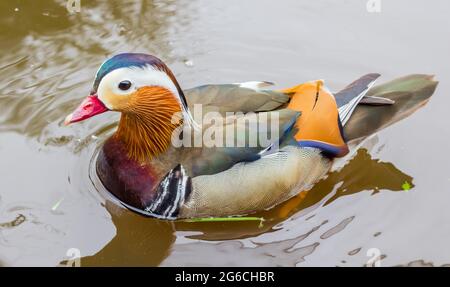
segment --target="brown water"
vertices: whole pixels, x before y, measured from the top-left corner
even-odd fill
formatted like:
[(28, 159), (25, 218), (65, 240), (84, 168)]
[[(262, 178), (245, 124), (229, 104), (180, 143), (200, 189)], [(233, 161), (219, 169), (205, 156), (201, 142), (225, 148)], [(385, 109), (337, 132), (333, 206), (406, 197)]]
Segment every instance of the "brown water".
[[(450, 263), (450, 182), (448, 154), (450, 135), (449, 91), (450, 3), (445, 1), (382, 0), (382, 13), (369, 13), (363, 0), (335, 1), (268, 1), (213, 1), (203, 0), (169, 1), (82, 1), (80, 13), (68, 15), (64, 0), (19, 1), (9, 0), (0, 2), (0, 265), (56, 265), (68, 259), (67, 249), (78, 248), (82, 256), (81, 265), (147, 265), (180, 266), (191, 265), (364, 266), (373, 257), (381, 257), (381, 266), (402, 265), (441, 265)], [(366, 140), (349, 156), (338, 162), (335, 171), (309, 191), (272, 210), (259, 214), (266, 219), (262, 227), (258, 222), (205, 223), (167, 222), (140, 217), (109, 201), (94, 188), (89, 178), (89, 163), (97, 147), (115, 128), (118, 115), (106, 114), (80, 124), (67, 127), (62, 126), (63, 119), (88, 93), (97, 68), (107, 56), (126, 51), (151, 53), (165, 59), (184, 88), (207, 83), (224, 83), (254, 80), (270, 80), (283, 87), (322, 77), (332, 90), (337, 90), (361, 75), (370, 72), (381, 72), (383, 81), (413, 73), (435, 74), (440, 84), (431, 101), (414, 115)], [(406, 181), (413, 187), (407, 192), (401, 187)]]

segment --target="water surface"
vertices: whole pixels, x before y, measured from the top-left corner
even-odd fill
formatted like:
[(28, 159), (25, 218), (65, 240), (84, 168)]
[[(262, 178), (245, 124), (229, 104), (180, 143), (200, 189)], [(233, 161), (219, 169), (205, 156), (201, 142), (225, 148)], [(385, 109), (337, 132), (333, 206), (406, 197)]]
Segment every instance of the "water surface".
[[(450, 48), (450, 38), (445, 35), (450, 26), (448, 1), (383, 0), (381, 13), (368, 13), (365, 0), (280, 1), (258, 0), (246, 1), (209, 1), (205, 0), (173, 1), (82, 1), (81, 11), (72, 15), (67, 12), (64, 0), (19, 1), (9, 0), (0, 2), (0, 249), (0, 265), (64, 265), (69, 248), (80, 249), (82, 265), (243, 266), (364, 266), (371, 258), (380, 256), (382, 266), (403, 265), (442, 265), (450, 263), (449, 163), (447, 152), (450, 135), (448, 52)], [(111, 113), (102, 115), (77, 125), (63, 127), (63, 120), (89, 92), (96, 70), (105, 58), (120, 52), (146, 52), (162, 58), (174, 71), (182, 87), (187, 88), (206, 83), (225, 83), (256, 80), (268, 80), (285, 87), (321, 77), (332, 90), (338, 90), (364, 73), (381, 72), (383, 81), (413, 73), (435, 74), (440, 83), (429, 104), (407, 119), (375, 135), (354, 148), (353, 153), (338, 162), (334, 171), (312, 189), (271, 210), (258, 214), (266, 219), (262, 227), (258, 222), (204, 223), (168, 222), (141, 217), (122, 208), (97, 191), (89, 179), (89, 163), (96, 149), (115, 128), (119, 116)], [(406, 181), (412, 188), (406, 191), (402, 186)]]

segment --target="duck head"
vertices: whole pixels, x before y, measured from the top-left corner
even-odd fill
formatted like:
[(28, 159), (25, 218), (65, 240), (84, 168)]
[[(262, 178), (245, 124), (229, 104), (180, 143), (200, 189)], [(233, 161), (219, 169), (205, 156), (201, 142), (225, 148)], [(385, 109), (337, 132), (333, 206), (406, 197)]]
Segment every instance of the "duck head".
[(172, 133), (183, 121), (193, 123), (192, 118), (188, 110), (186, 99), (178, 83), (170, 69), (159, 59), (151, 55), (135, 53), (125, 53), (114, 56), (103, 63), (97, 72), (91, 93), (72, 114), (68, 115), (65, 120), (66, 125), (84, 120), (99, 114), (109, 111), (121, 112), (121, 118), (117, 131), (114, 136), (124, 143), (131, 157), (136, 160), (143, 160), (163, 152), (169, 147)]

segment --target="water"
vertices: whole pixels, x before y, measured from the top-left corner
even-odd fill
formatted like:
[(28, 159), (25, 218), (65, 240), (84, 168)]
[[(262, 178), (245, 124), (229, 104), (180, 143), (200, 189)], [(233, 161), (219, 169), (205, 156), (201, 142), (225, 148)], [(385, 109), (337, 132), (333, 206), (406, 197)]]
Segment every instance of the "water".
[[(449, 184), (447, 147), (450, 136), (448, 105), (450, 40), (445, 34), (450, 25), (448, 1), (382, 0), (381, 13), (367, 13), (365, 0), (338, 1), (214, 1), (201, 0), (177, 1), (82, 1), (80, 13), (68, 14), (64, 0), (20, 1), (8, 0), (0, 3), (0, 198), (0, 265), (65, 265), (69, 248), (77, 248), (82, 256), (81, 265), (151, 265), (174, 266), (197, 265), (316, 266), (364, 266), (375, 257), (382, 258), (381, 265), (442, 265), (450, 263)], [(225, 83), (254, 80), (270, 80), (283, 87), (322, 77), (332, 90), (337, 90), (361, 75), (370, 72), (380, 72), (383, 81), (413, 73), (435, 74), (440, 83), (431, 101), (414, 115), (366, 140), (351, 155), (337, 163), (338, 168), (311, 190), (269, 211), (258, 214), (266, 219), (262, 227), (256, 222), (205, 223), (167, 222), (144, 218), (122, 208), (97, 191), (89, 179), (89, 165), (96, 148), (115, 128), (118, 116), (108, 113), (77, 125), (63, 127), (63, 120), (89, 92), (96, 70), (107, 56), (126, 51), (151, 53), (165, 60), (185, 88), (207, 83)], [(406, 181), (412, 188), (406, 192), (402, 186)]]

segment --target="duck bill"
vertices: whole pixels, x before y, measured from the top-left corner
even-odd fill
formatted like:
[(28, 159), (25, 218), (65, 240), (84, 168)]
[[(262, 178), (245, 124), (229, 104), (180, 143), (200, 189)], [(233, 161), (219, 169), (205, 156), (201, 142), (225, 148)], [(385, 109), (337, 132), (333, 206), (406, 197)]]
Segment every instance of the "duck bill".
[(66, 117), (64, 123), (66, 125), (73, 123), (82, 121), (86, 119), (105, 112), (109, 110), (98, 98), (96, 94), (89, 96), (83, 100), (79, 107), (71, 114)]

